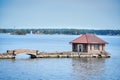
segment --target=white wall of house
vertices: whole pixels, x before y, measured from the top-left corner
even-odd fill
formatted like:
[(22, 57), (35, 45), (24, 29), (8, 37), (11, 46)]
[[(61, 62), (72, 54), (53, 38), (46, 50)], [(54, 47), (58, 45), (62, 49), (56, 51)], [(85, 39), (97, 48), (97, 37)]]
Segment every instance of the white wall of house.
[[(93, 53), (93, 54), (96, 54), (96, 53), (98, 54), (105, 51), (105, 44), (72, 44), (72, 51), (75, 51), (75, 52), (88, 52), (88, 53)], [(85, 48), (85, 45), (86, 45), (86, 48)], [(80, 47), (80, 46), (82, 46)], [(97, 46), (98, 46), (98, 47)], [(80, 49), (81, 48), (81, 49)]]
[(100, 53), (105, 51), (105, 44), (88, 44), (88, 53)]

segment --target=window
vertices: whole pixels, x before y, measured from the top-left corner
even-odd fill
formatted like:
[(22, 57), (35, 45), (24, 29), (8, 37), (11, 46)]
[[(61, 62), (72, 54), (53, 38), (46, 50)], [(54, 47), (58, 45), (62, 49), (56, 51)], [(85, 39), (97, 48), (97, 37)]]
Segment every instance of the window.
[(97, 44), (94, 45), (94, 50), (99, 50), (99, 45)]

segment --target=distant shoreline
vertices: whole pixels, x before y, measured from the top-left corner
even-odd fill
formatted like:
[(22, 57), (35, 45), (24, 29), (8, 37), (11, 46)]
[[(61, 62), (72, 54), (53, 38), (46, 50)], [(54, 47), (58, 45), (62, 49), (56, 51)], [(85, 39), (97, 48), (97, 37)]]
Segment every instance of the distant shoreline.
[(116, 35), (120, 36), (120, 30), (100, 30), (86, 29), (0, 29), (0, 33), (9, 33), (13, 35), (19, 35), (34, 34), (57, 34), (72, 35), (78, 35), (87, 33), (91, 34), (102, 35), (112, 35), (110, 36), (115, 35)]

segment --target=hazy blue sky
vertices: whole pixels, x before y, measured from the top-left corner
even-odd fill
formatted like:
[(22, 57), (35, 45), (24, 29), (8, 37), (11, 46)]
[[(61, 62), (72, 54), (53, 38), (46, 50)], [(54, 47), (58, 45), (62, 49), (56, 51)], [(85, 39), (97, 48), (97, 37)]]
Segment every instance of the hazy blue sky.
[(15, 25), (15, 28), (70, 28), (89, 29), (120, 29), (120, 0), (0, 0), (0, 28), (14, 28)]

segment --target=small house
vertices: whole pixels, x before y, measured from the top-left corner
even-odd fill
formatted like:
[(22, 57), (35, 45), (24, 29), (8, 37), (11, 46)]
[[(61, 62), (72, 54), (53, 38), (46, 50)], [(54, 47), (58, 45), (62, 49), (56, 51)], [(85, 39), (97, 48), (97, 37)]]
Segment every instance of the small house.
[(83, 35), (77, 38), (70, 42), (72, 45), (72, 51), (75, 52), (79, 52), (92, 53), (92, 54), (95, 53), (99, 53), (97, 54), (102, 53), (106, 52), (105, 49), (105, 45), (108, 44), (107, 42), (101, 39), (95, 35), (93, 34), (83, 34)]

